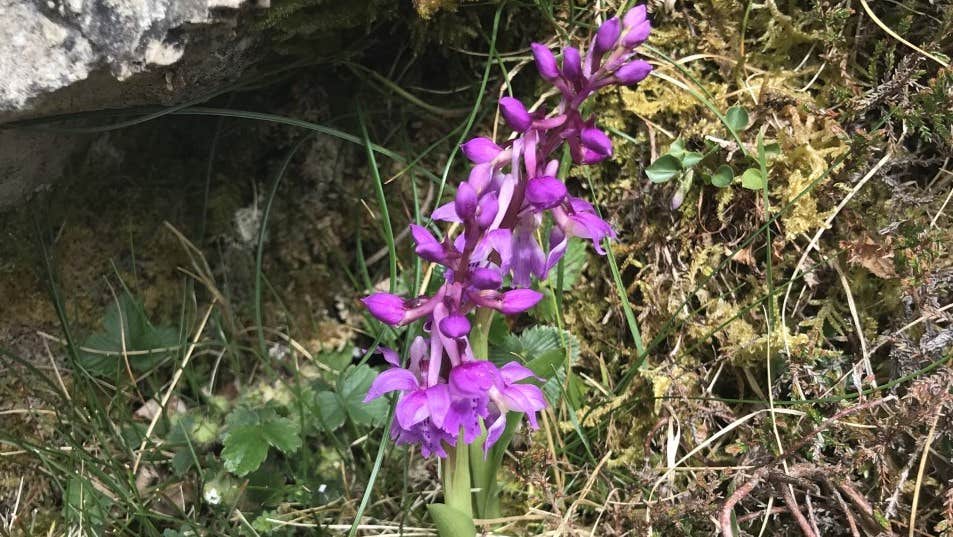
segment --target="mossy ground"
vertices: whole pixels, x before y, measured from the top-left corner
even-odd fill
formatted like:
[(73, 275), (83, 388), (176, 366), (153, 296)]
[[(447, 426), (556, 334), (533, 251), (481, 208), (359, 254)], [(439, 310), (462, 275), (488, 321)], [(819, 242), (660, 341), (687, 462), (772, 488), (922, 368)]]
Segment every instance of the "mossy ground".
[[(872, 5), (878, 24), (856, 2), (652, 2), (654, 76), (637, 88), (607, 92), (594, 106), (602, 125), (614, 129), (615, 155), (605, 166), (570, 172), (569, 188), (597, 201), (621, 237), (611, 248), (648, 351), (642, 368), (605, 258), (594, 256), (564, 297), (561, 322), (582, 344), (566, 386), (567, 399), (546, 414), (542, 431), (517, 437), (504, 476), (504, 511), (514, 519), (488, 526), (502, 535), (713, 535), (730, 496), (751, 479), (759, 483), (727, 511), (748, 534), (808, 535), (791, 514), (800, 509), (822, 535), (950, 535), (953, 527), (953, 436), (950, 360), (953, 281), (951, 184), (953, 80), (949, 67), (953, 6), (908, 0)], [(335, 369), (378, 335), (362, 317), (356, 298), (388, 277), (370, 171), (360, 146), (322, 136), (302, 146), (279, 187), (267, 224), (260, 278), (256, 270), (257, 233), (280, 162), (303, 132), (268, 123), (208, 118), (169, 118), (99, 137), (63, 184), (17, 211), (0, 216), (8, 245), (0, 262), (4, 359), (0, 516), (19, 534), (76, 534), (78, 522), (117, 535), (307, 534), (314, 523), (336, 533), (353, 521), (380, 440), (380, 429), (353, 422), (327, 433), (297, 407), (336, 383)], [(423, 151), (458, 125), (477, 97), (496, 6), (462, 3), (453, 11), (426, 10), (431, 19), (418, 22), (410, 5), (363, 1), (353, 7), (367, 18), (343, 12), (322, 21), (322, 2), (298, 1), (281, 5), (261, 23), (285, 54), (342, 53), (336, 61), (212, 105), (266, 111), (359, 133), (356, 107), (362, 107), (373, 141), (403, 155), (406, 162), (379, 159), (395, 230), (413, 220), (415, 201), (430, 209), (456, 134), (427, 154)], [(154, 324), (177, 327), (187, 342), (215, 298), (209, 329), (173, 398), (198, 444), (187, 444), (195, 465), (180, 469), (185, 446), (173, 430), (177, 418), (159, 420), (145, 478), (131, 470), (149, 419), (148, 402), (165, 394), (182, 353), (133, 381), (86, 378), (69, 354), (49, 284), (53, 283), (76, 341), (97, 330), (104, 312), (126, 285)], [(533, 96), (538, 89), (525, 50), (529, 41), (556, 35), (588, 36), (596, 11), (588, 5), (542, 3), (502, 7), (498, 63), (490, 72), (482, 111), (490, 112), (505, 69), (517, 71), (513, 93)], [(219, 431), (234, 408), (265, 406), (301, 423), (305, 447), (294, 456), (273, 452), (260, 471), (239, 478), (223, 468)], [(387, 454), (366, 523), (389, 527), (429, 525), (423, 505), (438, 482), (436, 464), (399, 449)], [(754, 164), (760, 138), (779, 149), (768, 161), (767, 189), (715, 188), (700, 171), (672, 209), (679, 183), (651, 184), (642, 171), (680, 137), (689, 149), (715, 148), (699, 170), (730, 162), (737, 173)], [(710, 109), (742, 106), (751, 118), (738, 145)], [(343, 60), (369, 67), (430, 106), (422, 107)], [(406, 240), (399, 240), (400, 270), (414, 272)], [(935, 58), (926, 57), (885, 33), (883, 24)], [(493, 115), (477, 115), (476, 132), (491, 132)], [(451, 166), (450, 183), (464, 167)]]

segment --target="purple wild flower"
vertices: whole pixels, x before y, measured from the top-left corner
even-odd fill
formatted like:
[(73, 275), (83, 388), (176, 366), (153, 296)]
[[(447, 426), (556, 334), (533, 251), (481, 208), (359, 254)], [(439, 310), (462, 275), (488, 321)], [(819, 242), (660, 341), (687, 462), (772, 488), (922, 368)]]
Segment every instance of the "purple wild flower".
[[(563, 47), (561, 65), (547, 45), (532, 43), (532, 52), (540, 77), (559, 91), (559, 102), (550, 112), (530, 111), (515, 97), (500, 98), (499, 113), (516, 135), (500, 143), (484, 136), (471, 139), (459, 148), (473, 165), (466, 180), (459, 184), (454, 199), (434, 209), (431, 220), (452, 222), (459, 233), (440, 239), (423, 226), (410, 225), (418, 257), (443, 266), (443, 283), (433, 295), (407, 299), (386, 293), (374, 293), (363, 300), (371, 315), (388, 325), (404, 325), (423, 319), (423, 333), (411, 345), (407, 365), (401, 368), (397, 353), (389, 349), (380, 350), (391, 367), (377, 376), (367, 394), (366, 401), (397, 391), (398, 395), (391, 435), (398, 444), (418, 444), (424, 456), (443, 456), (458, 442), (472, 443), (485, 431), (484, 451), (500, 439), (509, 412), (523, 413), (532, 428), (537, 428), (537, 413), (548, 405), (530, 370), (515, 361), (498, 366), (475, 354), (469, 339), (473, 328), (468, 316), (479, 309), (492, 309), (510, 317), (534, 308), (544, 295), (532, 289), (534, 279), (543, 279), (565, 254), (570, 236), (591, 240), (596, 251), (604, 255), (603, 240), (617, 235), (589, 202), (570, 194), (565, 184), (556, 177), (560, 165), (555, 158), (566, 144), (575, 164), (595, 164), (613, 156), (613, 142), (596, 124), (596, 116), (584, 117), (579, 109), (592, 94), (605, 86), (637, 84), (649, 75), (653, 66), (638, 57), (635, 48), (647, 39), (651, 28), (644, 6), (636, 6), (619, 18), (610, 18), (599, 27), (585, 52), (571, 46)], [(509, 280), (511, 289), (502, 288)]]

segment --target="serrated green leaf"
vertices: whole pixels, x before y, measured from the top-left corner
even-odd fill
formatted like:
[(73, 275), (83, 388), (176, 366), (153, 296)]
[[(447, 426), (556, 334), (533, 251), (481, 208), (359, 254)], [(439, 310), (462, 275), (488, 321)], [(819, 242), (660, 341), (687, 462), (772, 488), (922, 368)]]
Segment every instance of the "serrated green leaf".
[(374, 379), (378, 373), (367, 365), (349, 367), (341, 376), (338, 383), (337, 394), (347, 414), (354, 422), (358, 424), (375, 426), (381, 424), (386, 417), (388, 406), (387, 400), (381, 398), (365, 403), (364, 399)]
[(239, 407), (225, 419), (228, 426), (223, 442), (222, 457), (227, 470), (239, 476), (244, 476), (258, 469), (267, 456), (269, 445), (287, 454), (296, 451), (301, 444), (299, 423), (288, 418), (278, 416), (274, 409), (269, 407), (255, 410)]
[(764, 188), (765, 184), (764, 179), (759, 168), (749, 168), (742, 173), (742, 187), (753, 190), (759, 190)]
[(327, 391), (323, 391), (316, 394), (314, 401), (315, 410), (319, 415), (319, 421), (329, 433), (344, 425), (346, 417), (346, 412), (338, 398), (333, 392)]
[(701, 153), (693, 151), (688, 151), (684, 153), (681, 159), (681, 165), (683, 169), (688, 169), (694, 166), (704, 158), (704, 155)]
[(712, 185), (720, 188), (724, 188), (730, 185), (734, 178), (734, 170), (728, 165), (721, 165), (712, 175), (710, 179)]
[(732, 130), (739, 132), (743, 131), (748, 126), (749, 118), (747, 111), (743, 108), (739, 106), (730, 107), (726, 114), (726, 122)]
[[(179, 342), (177, 331), (170, 327), (155, 327), (149, 322), (139, 302), (125, 292), (107, 306), (102, 322), (102, 331), (91, 334), (83, 341), (82, 347), (100, 352), (78, 350), (78, 361), (86, 370), (93, 374), (113, 378), (125, 378), (125, 360), (128, 359), (130, 367), (135, 371), (144, 371), (153, 367), (169, 356), (170, 351), (158, 350), (176, 346)], [(136, 352), (123, 358), (121, 352)], [(142, 351), (155, 351), (146, 354)]]
[(287, 454), (295, 452), (301, 445), (300, 428), (299, 423), (288, 418), (280, 417), (264, 421), (261, 426), (261, 433), (265, 439), (271, 446), (276, 448), (283, 453)]
[(465, 513), (454, 508), (444, 504), (434, 503), (427, 506), (428, 510), (441, 537), (472, 537), (476, 535), (476, 529), (472, 518)]
[(244, 476), (256, 470), (266, 458), (268, 449), (268, 443), (255, 426), (242, 426), (230, 430), (225, 438), (224, 445), (221, 455), (224, 460), (224, 465), (227, 470), (239, 476)]
[(663, 155), (645, 169), (646, 176), (654, 183), (665, 183), (681, 173), (681, 163), (679, 159), (671, 155)]

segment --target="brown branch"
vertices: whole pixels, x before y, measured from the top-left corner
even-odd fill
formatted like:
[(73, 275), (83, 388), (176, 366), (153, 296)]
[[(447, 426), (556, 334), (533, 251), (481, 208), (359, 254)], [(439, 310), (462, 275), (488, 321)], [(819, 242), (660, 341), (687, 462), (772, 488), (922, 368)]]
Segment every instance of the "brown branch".
[(805, 537), (818, 537), (809, 522), (801, 512), (797, 503), (796, 499), (790, 486), (783, 484), (778, 486), (782, 495), (782, 497), (789, 510), (794, 517)]

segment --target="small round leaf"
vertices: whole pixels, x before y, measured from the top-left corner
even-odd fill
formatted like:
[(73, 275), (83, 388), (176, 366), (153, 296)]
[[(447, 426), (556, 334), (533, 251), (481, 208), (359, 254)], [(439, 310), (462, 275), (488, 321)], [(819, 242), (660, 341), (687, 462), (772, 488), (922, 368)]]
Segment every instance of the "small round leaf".
[(759, 190), (765, 187), (765, 183), (764, 179), (759, 168), (749, 168), (742, 173), (742, 187), (753, 190)]
[(712, 175), (710, 179), (712, 185), (720, 188), (724, 188), (730, 185), (734, 178), (734, 170), (728, 165), (721, 165)]
[(747, 127), (749, 120), (749, 116), (745, 109), (739, 106), (734, 106), (729, 109), (726, 114), (726, 122), (729, 128), (737, 132), (743, 131)]

